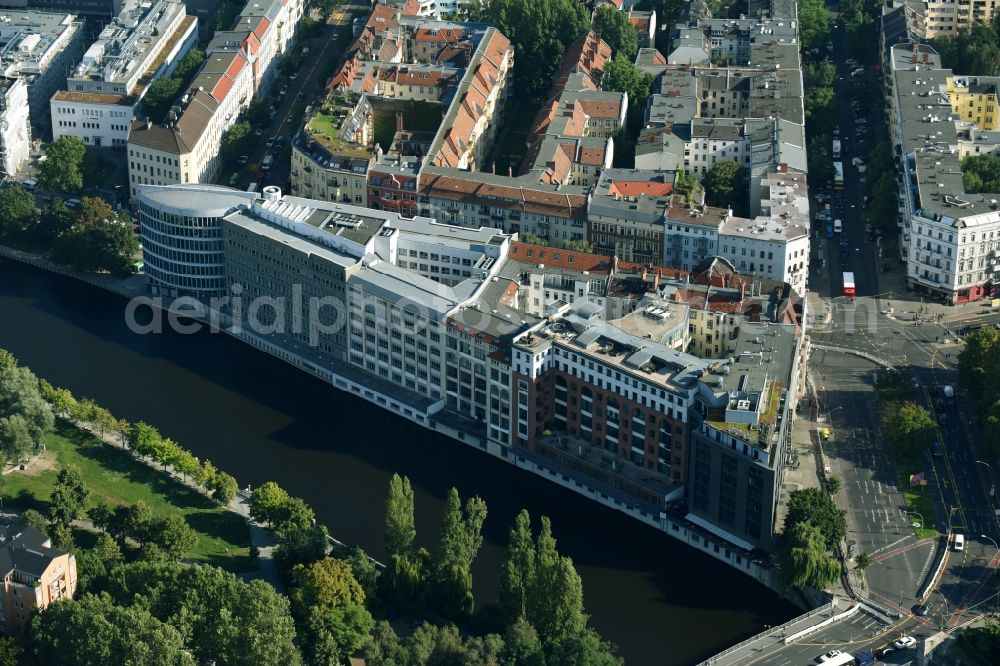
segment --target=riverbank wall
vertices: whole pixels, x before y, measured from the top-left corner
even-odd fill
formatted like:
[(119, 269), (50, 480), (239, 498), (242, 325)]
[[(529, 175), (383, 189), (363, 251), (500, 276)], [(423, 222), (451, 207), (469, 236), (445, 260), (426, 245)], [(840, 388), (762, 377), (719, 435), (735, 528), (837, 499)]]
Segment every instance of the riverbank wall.
[[(776, 570), (761, 564), (749, 555), (701, 527), (663, 511), (655, 513), (634, 503), (610, 486), (577, 474), (553, 461), (521, 448), (512, 448), (490, 440), (476, 430), (472, 422), (466, 423), (443, 412), (441, 401), (434, 402), (390, 383), (368, 376), (347, 364), (322, 357), (303, 345), (260, 336), (234, 325), (222, 314), (215, 312), (208, 316), (194, 317), (190, 310), (167, 311), (211, 325), (214, 331), (221, 331), (318, 378), (339, 390), (350, 393), (425, 428), (477, 449), (518, 468), (539, 476), (654, 528), (726, 564), (772, 589), (781, 592)], [(32, 254), (0, 246), (0, 256), (12, 260), (80, 281), (129, 299), (147, 295), (144, 275), (116, 278), (112, 276), (83, 274)]]

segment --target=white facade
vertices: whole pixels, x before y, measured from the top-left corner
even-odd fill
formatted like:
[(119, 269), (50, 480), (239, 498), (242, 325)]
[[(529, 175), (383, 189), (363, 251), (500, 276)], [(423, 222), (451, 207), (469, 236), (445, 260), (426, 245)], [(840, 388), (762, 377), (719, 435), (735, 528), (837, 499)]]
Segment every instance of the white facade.
[(245, 39), (237, 49), (210, 44), (205, 63), (187, 91), (170, 113), (163, 126), (155, 126), (148, 123), (135, 123), (130, 131), (128, 145), (130, 192), (135, 197), (141, 184), (176, 184), (208, 182), (216, 177), (220, 164), (219, 152), (223, 135), (236, 121), (258, 91), (257, 83), (270, 80), (259, 73), (273, 67), (274, 57), (287, 49), (294, 38), (298, 19), (302, 16), (303, 6), (299, 0), (275, 0), (265, 9), (250, 0), (233, 30), (247, 30)]
[(66, 79), (66, 89), (55, 93), (50, 102), (53, 139), (63, 136), (74, 136), (95, 147), (125, 147), (136, 108), (151, 83), (172, 73), (178, 63), (197, 42), (197, 19), (186, 16), (184, 5), (173, 0), (161, 0), (153, 4), (130, 2), (115, 20), (102, 31), (98, 40), (88, 48), (72, 75)]
[(30, 155), (31, 137), (27, 87), (23, 79), (5, 79), (0, 87), (3, 91), (0, 112), (0, 156), (2, 160), (3, 174), (9, 176), (15, 175)]
[(729, 260), (740, 273), (750, 276), (762, 277), (787, 283), (799, 293), (805, 293), (805, 280), (808, 275), (809, 241), (808, 233), (794, 238), (777, 237), (773, 235), (748, 233), (731, 235), (723, 233), (719, 239), (719, 255)]

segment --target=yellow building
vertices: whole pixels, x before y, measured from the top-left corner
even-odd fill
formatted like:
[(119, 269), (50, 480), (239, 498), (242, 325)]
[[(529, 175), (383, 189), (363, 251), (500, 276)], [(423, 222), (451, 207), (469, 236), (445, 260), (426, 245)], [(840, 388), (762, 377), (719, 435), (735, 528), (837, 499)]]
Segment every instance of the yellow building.
[(19, 633), (27, 624), (33, 611), (47, 608), (53, 602), (62, 598), (72, 598), (77, 582), (76, 558), (67, 552), (51, 548), (51, 539), (34, 528), (20, 525), (0, 526), (0, 567), (3, 578), (3, 604), (0, 610), (0, 633), (7, 634)]
[(978, 128), (985, 130), (996, 130), (1000, 124), (1000, 111), (998, 111), (998, 77), (984, 77), (952, 76), (947, 79), (947, 92), (952, 108), (961, 120), (975, 123)]

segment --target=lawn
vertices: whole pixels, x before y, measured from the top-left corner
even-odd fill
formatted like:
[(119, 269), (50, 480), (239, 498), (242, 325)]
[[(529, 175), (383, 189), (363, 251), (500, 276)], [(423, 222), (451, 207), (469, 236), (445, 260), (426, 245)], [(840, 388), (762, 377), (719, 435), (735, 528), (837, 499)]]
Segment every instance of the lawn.
[(938, 531), (927, 526), (935, 524), (936, 513), (929, 486), (910, 486), (910, 475), (921, 472), (927, 473), (926, 465), (921, 463), (893, 455), (894, 463), (898, 476), (898, 486), (903, 493), (907, 511), (920, 514), (921, 519), (916, 516), (911, 516), (912, 522), (921, 522), (921, 528), (915, 528), (916, 537), (920, 539), (938, 537)]
[(103, 443), (88, 433), (58, 419), (55, 430), (46, 437), (47, 450), (40, 461), (25, 471), (16, 471), (5, 476), (0, 483), (0, 491), (6, 504), (21, 509), (33, 508), (45, 512), (59, 469), (68, 465), (77, 466), (91, 495), (91, 505), (101, 500), (112, 506), (144, 501), (155, 516), (163, 516), (179, 511), (198, 536), (195, 548), (187, 554), (190, 559), (216, 565), (233, 572), (251, 571), (249, 531), (243, 518), (227, 510), (168, 476), (135, 460), (127, 453)]

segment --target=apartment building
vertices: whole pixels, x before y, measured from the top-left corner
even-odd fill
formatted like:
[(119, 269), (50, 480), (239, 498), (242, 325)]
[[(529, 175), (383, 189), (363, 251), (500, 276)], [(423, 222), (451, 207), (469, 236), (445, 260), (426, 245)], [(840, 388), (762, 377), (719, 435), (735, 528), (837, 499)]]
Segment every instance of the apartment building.
[(46, 608), (52, 603), (61, 599), (72, 599), (77, 583), (77, 571), (75, 555), (51, 547), (51, 539), (34, 528), (23, 525), (0, 525), (0, 570), (3, 574), (3, 607), (0, 613), (0, 633), (8, 635), (21, 633), (28, 625), (33, 614)]
[(790, 441), (793, 407), (800, 388), (803, 359), (799, 335), (794, 326), (765, 323), (759, 326), (743, 327), (738, 335), (733, 356), (711, 366), (708, 374), (699, 380), (695, 411), (700, 417), (692, 433), (688, 456), (688, 520), (705, 528), (746, 550), (772, 547), (777, 505), (780, 498)]
[(51, 13), (25, 10), (5, 12), (0, 18), (0, 74), (7, 78), (21, 78), (26, 83), (30, 121), (37, 136), (47, 136), (51, 128), (49, 101), (79, 61), (84, 49), (83, 23), (73, 14)]
[[(1000, 243), (1000, 212), (997, 208), (1000, 193), (966, 192), (959, 158), (965, 154), (989, 153), (996, 149), (1000, 134), (975, 126), (976, 115), (985, 120), (992, 111), (988, 86), (942, 68), (940, 58), (930, 46), (899, 42), (889, 48), (889, 76), (891, 80), (890, 125), (894, 147), (902, 157), (902, 181), (900, 191), (900, 221), (909, 286), (929, 296), (953, 303), (982, 299), (994, 295)], [(966, 106), (970, 98), (974, 107)]]
[(267, 6), (251, 1), (244, 9), (230, 33), (220, 35), (207, 48), (205, 61), (195, 78), (159, 125), (147, 118), (133, 120), (128, 137), (128, 153), (130, 194), (137, 197), (139, 185), (160, 185), (209, 182), (215, 178), (221, 165), (219, 153), (222, 136), (237, 120), (241, 112), (248, 107), (254, 95), (266, 87), (273, 78), (278, 56), (285, 52), (294, 39), (294, 31), (303, 10), (300, 0), (271, 0)]
[[(139, 199), (144, 251), (150, 272), (150, 289), (162, 293), (225, 297), (215, 313), (225, 331), (418, 424), (440, 430), (520, 466), (531, 463), (597, 486), (596, 495), (667, 530), (661, 515), (677, 511), (703, 465), (692, 463), (691, 441), (708, 417), (726, 423), (716, 412), (724, 393), (711, 369), (722, 365), (686, 353), (696, 345), (723, 357), (732, 349), (745, 361), (740, 335), (760, 326), (758, 349), (768, 398), (757, 424), (784, 424), (794, 406), (796, 381), (773, 369), (795, 364), (788, 356), (801, 350), (800, 308), (786, 284), (775, 290), (737, 275), (731, 265), (713, 260), (696, 276), (585, 253), (522, 243), (495, 228), (446, 225), (419, 217), (285, 195), (272, 186), (257, 194), (200, 184), (181, 186), (141, 186)], [(769, 476), (759, 496), (761, 532), (756, 538), (727, 524), (724, 509), (693, 509), (689, 525), (742, 553), (770, 538), (773, 486)], [(780, 342), (770, 340), (769, 329), (792, 320)], [(781, 451), (757, 442), (757, 448), (775, 465)], [(199, 292), (177, 279), (208, 275)], [(733, 319), (694, 321), (695, 309)], [(765, 464), (761, 455), (747, 450), (753, 465)], [(709, 484), (718, 472), (709, 459)], [(748, 422), (744, 409), (733, 421)]]
[(31, 144), (31, 130), (30, 126), (27, 83), (21, 78), (8, 79), (0, 79), (0, 167), (4, 176), (14, 176), (26, 162), (30, 156)]
[(66, 79), (65, 88), (55, 93), (50, 100), (53, 139), (72, 135), (95, 147), (125, 147), (135, 111), (149, 86), (159, 78), (170, 75), (183, 57), (197, 42), (197, 18), (186, 15), (185, 4), (176, 0), (159, 0), (153, 3), (127, 0), (119, 14), (103, 29), (94, 43), (90, 45), (71, 75)]
[(513, 65), (514, 50), (509, 40), (494, 28), (489, 28), (481, 40), (461, 81), (426, 157), (426, 164), (441, 168), (478, 170), (489, 151), (498, 128), (495, 118), (502, 110), (507, 97), (509, 73)]
[(70, 13), (81, 16), (88, 20), (108, 21), (119, 14), (123, 4), (123, 0), (0, 0), (0, 7), (7, 9), (38, 11), (49, 13)]
[(952, 36), (975, 25), (991, 25), (995, 10), (995, 2), (990, 0), (894, 0), (885, 8), (890, 11), (905, 7), (906, 19), (921, 39), (931, 39), (941, 36)]

